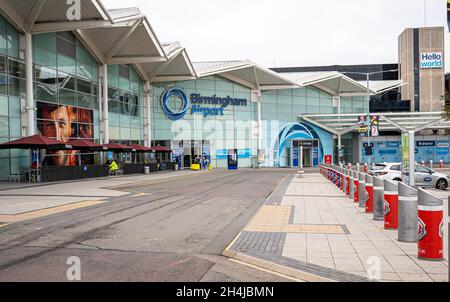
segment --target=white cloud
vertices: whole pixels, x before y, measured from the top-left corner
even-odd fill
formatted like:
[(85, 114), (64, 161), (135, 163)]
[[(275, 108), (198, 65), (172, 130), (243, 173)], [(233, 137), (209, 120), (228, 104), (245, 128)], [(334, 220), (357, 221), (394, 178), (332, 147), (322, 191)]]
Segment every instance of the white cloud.
[[(129, 7), (133, 6), (138, 7), (148, 18), (161, 41), (180, 41), (187, 49), (192, 61), (249, 59), (266, 66), (304, 66), (342, 64), (397, 63), (397, 38), (404, 28), (425, 26), (424, 0), (249, 0), (183, 0), (159, 1), (137, 0), (102, 0), (107, 8)], [(427, 0), (427, 26), (446, 26), (446, 2), (439, 0)], [(446, 61), (446, 70), (450, 70), (450, 60)], [(450, 34), (446, 33), (446, 43)]]

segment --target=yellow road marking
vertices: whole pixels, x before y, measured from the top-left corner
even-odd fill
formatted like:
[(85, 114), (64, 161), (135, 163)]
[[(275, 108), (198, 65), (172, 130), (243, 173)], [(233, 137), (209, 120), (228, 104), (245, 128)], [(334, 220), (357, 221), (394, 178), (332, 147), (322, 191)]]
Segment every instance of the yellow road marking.
[(87, 200), (68, 204), (49, 208), (18, 214), (12, 215), (0, 215), (0, 221), (5, 222), (16, 222), (36, 218), (64, 212), (72, 210), (99, 204), (106, 202), (105, 200)]
[(345, 234), (344, 229), (339, 225), (304, 224), (289, 224), (292, 208), (291, 206), (281, 205), (263, 205), (245, 228), (244, 231), (263, 232), (273, 232), (296, 233), (310, 233), (333, 234)]

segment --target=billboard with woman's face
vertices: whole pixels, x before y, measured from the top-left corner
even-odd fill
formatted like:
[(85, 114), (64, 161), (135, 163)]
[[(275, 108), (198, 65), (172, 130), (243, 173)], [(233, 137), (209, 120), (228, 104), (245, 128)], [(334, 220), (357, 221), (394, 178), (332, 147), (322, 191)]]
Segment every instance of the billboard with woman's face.
[[(81, 138), (86, 139), (94, 139), (93, 116), (93, 111), (89, 109), (74, 107), (75, 106), (53, 104), (42, 102), (37, 102), (37, 124), (40, 134), (52, 138), (66, 142), (72, 139), (77, 139)], [(58, 150), (56, 151), (48, 151), (46, 161), (48, 165), (69, 166), (77, 165), (78, 161), (77, 150)]]

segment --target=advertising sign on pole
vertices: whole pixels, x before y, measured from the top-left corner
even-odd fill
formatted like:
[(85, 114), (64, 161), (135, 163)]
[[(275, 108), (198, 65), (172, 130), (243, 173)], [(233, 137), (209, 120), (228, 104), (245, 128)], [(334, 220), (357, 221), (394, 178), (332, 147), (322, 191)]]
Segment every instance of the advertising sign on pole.
[(371, 129), (371, 136), (379, 136), (379, 116), (377, 115), (371, 115), (370, 125)]

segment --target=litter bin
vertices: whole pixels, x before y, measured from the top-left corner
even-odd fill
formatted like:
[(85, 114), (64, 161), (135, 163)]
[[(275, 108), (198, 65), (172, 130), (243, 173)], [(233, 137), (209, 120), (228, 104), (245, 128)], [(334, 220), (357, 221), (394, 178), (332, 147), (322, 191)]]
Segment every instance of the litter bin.
[(144, 166), (144, 174), (149, 174), (150, 172), (150, 167), (148, 166)]

